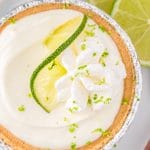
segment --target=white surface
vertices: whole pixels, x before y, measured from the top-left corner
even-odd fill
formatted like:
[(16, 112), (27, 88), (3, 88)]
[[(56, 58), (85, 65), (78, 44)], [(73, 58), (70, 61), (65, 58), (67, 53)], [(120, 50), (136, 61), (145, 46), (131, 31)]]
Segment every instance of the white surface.
[[(134, 120), (132, 124), (128, 130), (125, 136), (121, 139), (116, 148), (113, 149), (118, 150), (143, 150), (145, 145), (150, 138), (150, 68), (144, 68), (142, 69), (143, 75), (143, 89), (141, 101), (138, 111)], [(0, 18), (10, 10), (20, 4), (29, 1), (27, 0), (0, 0)]]

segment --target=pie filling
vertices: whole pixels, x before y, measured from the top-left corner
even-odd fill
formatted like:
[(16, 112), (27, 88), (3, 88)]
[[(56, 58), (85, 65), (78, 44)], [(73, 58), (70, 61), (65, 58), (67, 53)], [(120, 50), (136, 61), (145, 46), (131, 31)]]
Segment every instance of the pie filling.
[(0, 86), (0, 123), (15, 135), (24, 141), (34, 146), (56, 150), (63, 149), (72, 149), (89, 144), (101, 136), (109, 134), (107, 130), (111, 125), (120, 108), (124, 87), (124, 80), (126, 77), (126, 71), (117, 47), (103, 26), (99, 26), (90, 18), (77, 11), (71, 10), (60, 9), (58, 10), (51, 10), (28, 16), (21, 19), (7, 26), (0, 35)]

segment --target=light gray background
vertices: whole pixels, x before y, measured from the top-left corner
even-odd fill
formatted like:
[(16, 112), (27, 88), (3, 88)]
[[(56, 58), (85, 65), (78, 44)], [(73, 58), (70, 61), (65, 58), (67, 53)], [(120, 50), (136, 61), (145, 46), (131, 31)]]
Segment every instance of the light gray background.
[[(127, 132), (119, 142), (118, 144), (117, 142), (117, 147), (113, 148), (115, 150), (144, 150), (144, 148), (146, 144), (150, 138), (150, 68), (144, 68), (143, 66), (142, 70), (143, 78), (143, 89), (141, 101), (140, 105), (134, 120), (129, 128)], [(14, 8), (20, 4), (26, 2), (30, 0), (0, 0), (0, 18), (8, 12), (13, 8)]]

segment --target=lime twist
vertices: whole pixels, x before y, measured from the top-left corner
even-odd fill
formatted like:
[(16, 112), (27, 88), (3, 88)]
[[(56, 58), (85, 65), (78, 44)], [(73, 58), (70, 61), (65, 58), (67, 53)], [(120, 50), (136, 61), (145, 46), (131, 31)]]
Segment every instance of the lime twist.
[(67, 47), (71, 45), (71, 44), (80, 34), (83, 31), (87, 21), (87, 16), (84, 15), (84, 17), (80, 19), (81, 18), (75, 18), (67, 22), (54, 30), (54, 32), (48, 36), (44, 42), (48, 49), (50, 47), (55, 48), (57, 48), (53, 50), (53, 53), (48, 56), (44, 61), (39, 64), (32, 74), (30, 81), (30, 87), (32, 95), (35, 100), (45, 111), (49, 113), (51, 110), (51, 106), (53, 102), (54, 98), (53, 95), (55, 94), (55, 90), (54, 85), (55, 81), (59, 79), (65, 72), (65, 71), (57, 59), (57, 58)]

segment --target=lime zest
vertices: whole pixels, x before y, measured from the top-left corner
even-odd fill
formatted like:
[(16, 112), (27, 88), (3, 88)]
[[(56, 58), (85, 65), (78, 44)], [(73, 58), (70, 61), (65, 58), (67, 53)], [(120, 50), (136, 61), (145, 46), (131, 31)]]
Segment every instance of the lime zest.
[(73, 108), (69, 108), (69, 112), (72, 113), (73, 113), (79, 110), (79, 107), (75, 106), (71, 107)]
[(106, 82), (106, 80), (104, 76), (103, 78), (96, 83), (96, 84), (101, 85), (105, 84)]
[(106, 32), (106, 30), (104, 26), (100, 26), (99, 24), (99, 28), (102, 32)]
[(72, 142), (70, 146), (71, 150), (76, 150), (77, 148), (75, 147), (77, 147), (76, 143)]
[(14, 18), (9, 18), (8, 20), (11, 24), (15, 24), (17, 20)]
[(106, 130), (104, 130), (101, 128), (97, 128), (91, 132), (94, 133), (99, 133), (103, 135), (101, 136), (106, 136), (110, 135), (110, 132)]
[(78, 69), (81, 70), (86, 68), (88, 66), (86, 65), (82, 65), (84, 66), (79, 66)]
[(90, 96), (89, 100), (90, 98), (93, 105), (93, 103), (96, 104), (101, 103), (106, 104), (110, 104), (110, 103), (112, 99), (111, 97), (97, 96), (99, 95), (95, 94), (92, 96), (92, 99)]
[(69, 131), (70, 133), (74, 133), (78, 127), (79, 126), (75, 123), (74, 123), (70, 125), (69, 126)]
[(90, 106), (92, 105), (92, 100), (89, 95), (87, 103), (89, 107)]
[(106, 60), (106, 58), (109, 54), (107, 51), (107, 49), (105, 49), (99, 59), (99, 63), (104, 67), (106, 67), (105, 58)]
[(18, 107), (18, 111), (23, 112), (27, 109), (24, 107), (26, 106), (22, 105)]
[(97, 53), (95, 52), (91, 55), (93, 55), (93, 57), (97, 55)]
[(31, 98), (32, 98), (32, 93), (28, 93), (28, 97)]
[(64, 117), (64, 122), (69, 122), (69, 119), (66, 117)]
[(86, 44), (84, 43), (82, 44), (81, 45), (81, 50), (85, 50), (86, 48)]

